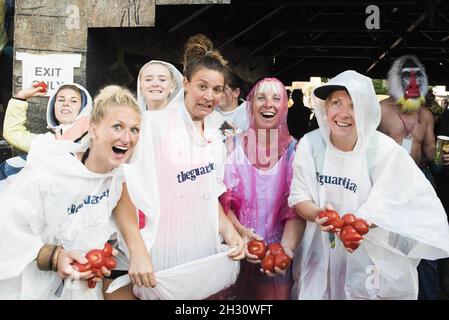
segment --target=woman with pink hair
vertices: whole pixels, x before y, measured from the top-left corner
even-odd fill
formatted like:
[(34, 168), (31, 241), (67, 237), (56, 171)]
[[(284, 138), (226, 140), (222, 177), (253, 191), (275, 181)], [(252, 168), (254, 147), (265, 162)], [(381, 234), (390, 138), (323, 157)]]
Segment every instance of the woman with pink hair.
[[(225, 183), (228, 191), (219, 198), (225, 210), (241, 235), (247, 240), (252, 239), (263, 240), (267, 243), (280, 243), (291, 259), (302, 236), (305, 225), (304, 219), (298, 217), (293, 209), (289, 208), (287, 203), (292, 175), (292, 163), (296, 147), (298, 141), (289, 134), (287, 123), (288, 101), (284, 85), (277, 78), (265, 78), (255, 84), (247, 98), (247, 110), (250, 126), (247, 131), (226, 140), (227, 151), (227, 159), (225, 171)], [(292, 285), (291, 267), (284, 271), (278, 268), (272, 273), (261, 269), (259, 264), (261, 260), (246, 250), (246, 261), (242, 261), (240, 274), (235, 286), (234, 294), (237, 299), (289, 299)]]

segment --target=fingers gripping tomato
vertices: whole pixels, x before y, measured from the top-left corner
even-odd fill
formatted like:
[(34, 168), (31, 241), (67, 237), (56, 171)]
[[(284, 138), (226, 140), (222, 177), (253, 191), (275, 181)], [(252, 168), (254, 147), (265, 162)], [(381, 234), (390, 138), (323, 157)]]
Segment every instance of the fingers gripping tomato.
[[(116, 262), (112, 255), (112, 246), (108, 243), (106, 243), (103, 249), (96, 249), (90, 250), (86, 255), (86, 259), (89, 261), (85, 264), (81, 264), (76, 261), (71, 264), (77, 271), (82, 272), (92, 271), (96, 277), (101, 279), (104, 277), (102, 269), (103, 266), (110, 270), (114, 269), (116, 266)], [(93, 278), (88, 281), (88, 288), (96, 288), (96, 282)]]
[(322, 225), (327, 226), (331, 225), (335, 228), (331, 231), (334, 232), (338, 229), (342, 228), (344, 225), (344, 221), (342, 220), (337, 212), (329, 210), (324, 210), (326, 211), (322, 211), (317, 215), (321, 219), (328, 216), (328, 220)]
[(251, 254), (256, 255), (259, 259), (263, 259), (266, 253), (267, 249), (267, 247), (264, 241), (261, 241), (253, 239), (248, 242), (248, 252)]
[(274, 267), (278, 267), (280, 269), (285, 270), (290, 266), (291, 260), (284, 252), (277, 254), (274, 258)]
[(34, 85), (34, 87), (41, 87), (42, 89), (38, 91), (41, 93), (46, 93), (47, 89), (47, 84), (43, 81), (41, 81), (32, 85)]
[(272, 255), (266, 255), (263, 259), (261, 263), (261, 265), (262, 269), (266, 271), (273, 272), (274, 270), (274, 261), (275, 257)]
[(363, 238), (362, 236), (368, 233), (369, 227), (365, 220), (357, 218), (352, 214), (348, 213), (343, 216), (344, 226), (341, 230), (340, 235), (342, 241), (344, 246), (353, 250), (356, 250), (359, 246), (359, 241)]

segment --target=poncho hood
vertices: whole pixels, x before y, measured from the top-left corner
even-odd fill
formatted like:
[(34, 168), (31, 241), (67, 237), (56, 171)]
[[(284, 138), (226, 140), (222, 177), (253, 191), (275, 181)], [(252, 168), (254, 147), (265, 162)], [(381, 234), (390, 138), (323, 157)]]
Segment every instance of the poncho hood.
[(327, 145), (334, 150), (338, 151), (330, 141), (330, 129), (327, 123), (326, 118), (325, 101), (317, 96), (316, 93), (324, 89), (336, 89), (340, 86), (346, 88), (353, 101), (355, 119), (357, 128), (358, 139), (353, 151), (353, 153), (360, 153), (366, 148), (366, 144), (370, 137), (376, 130), (380, 122), (381, 115), (380, 106), (373, 87), (372, 80), (368, 77), (351, 70), (340, 73), (325, 84), (319, 87), (314, 90), (313, 99), (315, 111), (320, 130)]
[[(92, 110), (92, 98), (87, 90), (82, 86), (78, 84), (74, 83), (64, 83), (57, 88), (55, 92), (58, 92), (59, 88), (62, 86), (70, 85), (75, 86), (80, 89), (82, 94), (81, 101), (81, 106), (80, 111), (73, 124), (77, 123), (77, 120), (86, 117), (90, 117)], [(46, 114), (47, 124), (48, 128), (55, 130), (59, 125), (59, 124), (55, 117), (54, 107), (56, 98), (56, 93), (50, 97), (47, 106), (47, 116)]]
[(139, 74), (137, 80), (137, 94), (139, 106), (143, 112), (148, 109), (147, 108), (144, 96), (140, 93), (140, 81), (142, 70), (144, 70), (148, 65), (153, 64), (160, 64), (165, 66), (169, 69), (171, 74), (174, 78), (175, 84), (176, 82), (176, 87), (174, 91), (170, 94), (166, 108), (170, 108), (175, 107), (177, 101), (183, 98), (183, 92), (184, 94), (183, 86), (183, 76), (179, 70), (173, 65), (167, 62), (162, 61), (158, 60), (152, 60), (147, 63), (140, 69)]

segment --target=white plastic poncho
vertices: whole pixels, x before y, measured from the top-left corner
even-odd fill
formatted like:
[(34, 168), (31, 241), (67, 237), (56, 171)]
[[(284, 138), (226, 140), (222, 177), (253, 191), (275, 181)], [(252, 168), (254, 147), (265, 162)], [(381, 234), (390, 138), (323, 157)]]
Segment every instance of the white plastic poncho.
[[(50, 97), (47, 104), (46, 112), (47, 128), (52, 130), (54, 132), (57, 139), (74, 141), (82, 144), (84, 149), (88, 147), (90, 142), (90, 138), (88, 134), (88, 130), (90, 121), (90, 117), (92, 110), (92, 99), (88, 91), (81, 85), (74, 83), (65, 83), (56, 88), (55, 94)], [(76, 86), (81, 91), (81, 107), (78, 115), (72, 123), (64, 125), (59, 124), (55, 117), (54, 106), (55, 106), (56, 94), (60, 87), (67, 85)], [(25, 166), (26, 160), (21, 157), (17, 156), (6, 160), (7, 165), (19, 170)], [(15, 177), (14, 173), (13, 175), (9, 176), (4, 180), (0, 180), (0, 194), (7, 186)]]
[(184, 98), (183, 81), (183, 76), (179, 70), (173, 65), (167, 62), (158, 60), (152, 60), (147, 63), (140, 69), (139, 74), (137, 80), (137, 94), (138, 102), (139, 106), (142, 111), (146, 111), (147, 109), (145, 99), (141, 92), (140, 87), (140, 83), (141, 73), (144, 68), (151, 64), (161, 64), (165, 66), (169, 69), (171, 74), (174, 78), (174, 83), (175, 81), (176, 86), (175, 90), (171, 93), (168, 99), (168, 103), (165, 109), (173, 109), (182, 102)]
[(115, 169), (109, 173), (99, 174), (90, 171), (72, 154), (81, 151), (82, 145), (62, 140), (56, 141), (54, 135), (49, 133), (35, 137), (26, 165), (0, 197), (0, 233), (2, 237), (0, 244), (0, 299), (102, 299), (101, 284), (94, 289), (87, 289), (87, 281), (75, 281), (65, 280), (63, 290), (60, 290), (61, 281), (56, 272), (38, 270), (36, 262), (38, 252), (44, 244), (54, 244), (61, 245), (67, 250), (75, 250), (83, 254), (94, 248), (103, 248), (104, 244), (116, 230), (111, 220), (111, 213), (121, 195), (123, 177), (119, 169)]
[(246, 101), (245, 101), (233, 110), (228, 112), (224, 112), (217, 106), (205, 119), (206, 125), (211, 129), (220, 130), (224, 138), (226, 138), (224, 131), (227, 129), (222, 129), (224, 122), (227, 122), (228, 124), (233, 126), (236, 130), (232, 135), (235, 135), (247, 130), (249, 127), (249, 118), (248, 120)]
[(315, 107), (319, 129), (305, 135), (299, 143), (294, 162), (294, 173), (289, 200), (290, 206), (310, 199), (322, 208), (329, 202), (341, 215), (350, 212), (374, 224), (359, 248), (353, 253), (348, 253), (337, 238), (335, 249), (331, 248), (328, 233), (322, 232), (314, 222), (307, 222), (304, 237), (295, 257), (294, 270), (295, 284), (292, 296), (299, 299), (416, 299), (418, 294), (418, 280), (416, 267), (421, 259), (437, 259), (449, 256), (449, 230), (444, 210), (431, 185), (407, 153), (390, 138), (376, 130), (380, 120), (380, 108), (370, 79), (353, 71), (345, 71), (325, 85), (341, 85), (346, 87), (353, 101), (358, 140), (353, 151), (343, 153), (330, 143), (329, 134), (330, 130), (326, 122), (324, 101), (315, 97)]
[[(136, 288), (136, 294), (143, 298), (175, 299), (181, 297), (185, 299), (203, 299), (234, 283), (238, 274), (239, 262), (231, 260), (221, 252), (230, 250), (220, 246), (218, 203), (218, 197), (226, 190), (223, 182), (225, 149), (220, 137), (215, 129), (210, 136), (206, 128), (206, 140), (202, 137), (195, 127), (193, 122), (184, 105), (182, 104), (173, 109), (145, 112), (143, 131), (136, 149), (137, 154), (143, 155), (142, 165), (146, 165), (155, 160), (159, 191), (160, 215), (149, 213), (135, 203), (147, 215), (146, 224), (147, 232), (142, 231), (152, 258), (157, 284), (156, 288)], [(133, 201), (144, 202), (147, 195), (134, 188), (130, 188), (140, 176), (130, 176), (125, 170), (125, 175), (129, 193)], [(128, 276), (121, 276), (108, 289), (108, 293), (129, 282)], [(204, 283), (214, 283), (204, 290)], [(181, 287), (178, 279), (184, 279)]]

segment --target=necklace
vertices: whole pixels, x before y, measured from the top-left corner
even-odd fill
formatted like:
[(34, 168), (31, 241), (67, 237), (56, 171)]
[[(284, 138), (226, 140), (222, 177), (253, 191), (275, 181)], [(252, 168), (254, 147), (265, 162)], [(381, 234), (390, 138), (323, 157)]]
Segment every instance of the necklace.
[(416, 123), (418, 122), (419, 118), (419, 112), (418, 110), (418, 115), (417, 119), (415, 119), (410, 128), (408, 127), (407, 126), (402, 116), (401, 117), (401, 113), (398, 109), (398, 115), (402, 123), (407, 135), (412, 135), (413, 130)]

